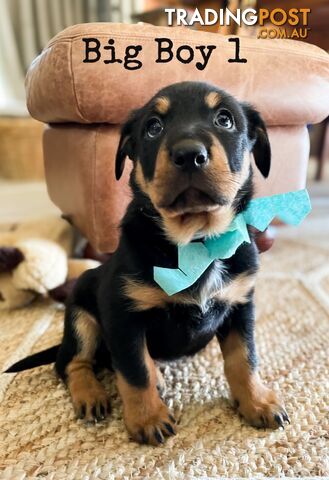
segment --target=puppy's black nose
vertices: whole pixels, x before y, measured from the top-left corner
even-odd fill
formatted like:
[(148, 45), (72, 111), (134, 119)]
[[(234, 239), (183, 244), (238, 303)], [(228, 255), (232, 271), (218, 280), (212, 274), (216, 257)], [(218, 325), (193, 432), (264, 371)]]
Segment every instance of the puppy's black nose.
[(172, 161), (176, 167), (182, 170), (187, 171), (191, 171), (199, 169), (205, 167), (208, 163), (209, 159), (207, 149), (202, 143), (191, 140), (183, 140), (176, 144), (171, 151), (171, 157)]

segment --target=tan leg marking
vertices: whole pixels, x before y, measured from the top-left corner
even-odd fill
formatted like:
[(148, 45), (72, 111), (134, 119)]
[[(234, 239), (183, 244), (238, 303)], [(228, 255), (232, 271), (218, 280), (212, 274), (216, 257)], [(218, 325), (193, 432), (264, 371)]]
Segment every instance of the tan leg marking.
[(82, 418), (88, 421), (95, 421), (103, 419), (108, 414), (108, 401), (106, 392), (103, 386), (97, 379), (93, 371), (93, 362), (99, 335), (99, 327), (95, 320), (88, 314), (81, 310), (77, 314), (75, 321), (75, 327), (80, 349), (79, 353), (75, 355), (66, 368), (67, 379), (67, 383), (71, 396), (74, 409), (78, 418)]
[(252, 371), (248, 361), (246, 347), (238, 333), (233, 331), (228, 336), (225, 340), (220, 343), (224, 359), (224, 369), (231, 391), (233, 399), (237, 401), (239, 413), (252, 425), (258, 427), (264, 427), (277, 428), (283, 425), (288, 418), (284, 408), (282, 404), (273, 391), (264, 386), (257, 372)]
[(120, 373), (117, 373), (117, 383), (120, 394), (123, 401), (124, 413), (124, 418), (127, 429), (133, 440), (142, 443), (148, 443), (156, 446), (164, 442), (164, 436), (169, 436), (175, 434), (175, 422), (167, 407), (160, 398), (157, 388), (157, 372), (153, 361), (149, 355), (146, 347), (144, 353), (144, 360), (148, 370), (149, 381), (147, 388), (138, 388), (130, 385)]

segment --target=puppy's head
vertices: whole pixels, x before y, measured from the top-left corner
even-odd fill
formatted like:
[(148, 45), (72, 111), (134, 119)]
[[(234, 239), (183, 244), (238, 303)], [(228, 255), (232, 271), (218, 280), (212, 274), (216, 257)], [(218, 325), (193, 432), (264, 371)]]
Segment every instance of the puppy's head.
[(250, 106), (239, 102), (225, 92), (205, 83), (193, 82), (183, 82), (166, 87), (157, 94), (142, 108), (133, 113), (123, 128), (116, 159), (116, 178), (120, 179), (124, 166), (124, 162), (127, 155), (134, 163), (132, 178), (132, 185), (148, 197), (162, 218), (164, 230), (169, 238), (176, 243), (185, 244), (197, 236), (214, 235), (226, 230), (234, 216), (238, 198), (251, 182), (250, 152), (254, 153), (255, 163), (265, 178), (270, 171), (270, 147), (265, 126), (259, 114)]

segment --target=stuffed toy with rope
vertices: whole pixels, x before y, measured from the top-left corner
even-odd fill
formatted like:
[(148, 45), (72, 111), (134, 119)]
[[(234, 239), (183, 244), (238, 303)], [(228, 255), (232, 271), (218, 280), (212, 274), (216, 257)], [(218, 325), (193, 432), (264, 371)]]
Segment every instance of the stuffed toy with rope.
[(59, 301), (65, 301), (68, 291), (72, 288), (78, 276), (88, 269), (99, 266), (100, 262), (87, 258), (71, 258), (76, 243), (74, 229), (64, 220), (58, 217), (52, 216), (44, 218), (0, 227), (0, 310), (20, 308), (29, 304), (39, 296), (49, 296)]

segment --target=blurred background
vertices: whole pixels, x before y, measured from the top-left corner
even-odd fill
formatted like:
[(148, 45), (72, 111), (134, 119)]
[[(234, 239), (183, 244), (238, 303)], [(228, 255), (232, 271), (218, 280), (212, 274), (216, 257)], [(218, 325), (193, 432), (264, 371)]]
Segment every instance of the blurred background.
[[(272, 0), (185, 0), (18, 0), (0, 0), (0, 222), (11, 221), (29, 216), (37, 216), (58, 210), (48, 200), (44, 180), (41, 137), (44, 125), (29, 117), (25, 104), (24, 78), (27, 68), (54, 35), (70, 25), (87, 22), (118, 22), (135, 23), (140, 21), (158, 25), (166, 25), (165, 7), (182, 7), (192, 10), (198, 6), (200, 12), (207, 8), (219, 9), (227, 7), (233, 11), (238, 8), (261, 7), (272, 9), (279, 7), (287, 9), (294, 7), (313, 9), (310, 16), (310, 33), (306, 41), (317, 45), (324, 49), (329, 50), (329, 0), (301, 0), (297, 2)], [(329, 147), (328, 120), (319, 125), (310, 127), (311, 143), (311, 158), (309, 172), (309, 177), (315, 190), (323, 195), (328, 192), (329, 162)], [(224, 34), (257, 35), (257, 27), (239, 28), (233, 26), (221, 27), (216, 25), (209, 27), (196, 27)]]

